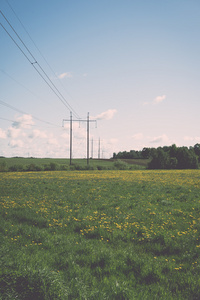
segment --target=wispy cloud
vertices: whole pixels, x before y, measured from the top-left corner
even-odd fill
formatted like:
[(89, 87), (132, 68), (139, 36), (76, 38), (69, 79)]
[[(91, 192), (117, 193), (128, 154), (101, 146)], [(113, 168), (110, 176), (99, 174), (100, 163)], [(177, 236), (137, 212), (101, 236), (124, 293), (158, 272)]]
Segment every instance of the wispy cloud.
[(17, 128), (10, 127), (9, 129), (8, 127), (7, 133), (7, 137), (10, 138), (16, 138), (20, 135), (21, 131), (21, 129)]
[(2, 139), (6, 139), (6, 132), (0, 128), (0, 138)]
[(56, 138), (49, 138), (47, 143), (50, 145), (58, 145), (59, 144)]
[(154, 144), (158, 143), (162, 143), (165, 142), (165, 143), (169, 142), (169, 139), (167, 135), (165, 134), (158, 136), (153, 138), (150, 142), (151, 143), (156, 143)]
[(143, 139), (143, 134), (141, 133), (137, 133), (135, 134), (131, 137), (135, 140), (139, 140)]
[(91, 117), (91, 119), (102, 120), (108, 120), (112, 119), (115, 114), (116, 112), (117, 114), (117, 110), (115, 109), (110, 109), (106, 111), (101, 113), (101, 114), (98, 115), (94, 117)]
[(163, 96), (159, 96), (155, 97), (152, 101), (146, 102), (143, 103), (143, 106), (152, 105), (157, 105), (164, 101), (166, 99), (166, 95), (161, 95)]
[(164, 96), (158, 96), (154, 99), (152, 103), (154, 104), (158, 104), (162, 102), (162, 101), (166, 99), (166, 95), (162, 95)]
[(9, 146), (12, 148), (18, 148), (16, 147), (22, 148), (24, 145), (23, 141), (19, 139), (17, 140), (12, 140), (9, 142)]
[(64, 79), (65, 77), (68, 78), (72, 78), (73, 76), (71, 72), (64, 72), (66, 73), (62, 73), (59, 75), (58, 76), (59, 79)]
[(200, 137), (195, 136), (197, 137), (189, 136), (184, 136), (184, 140), (187, 141), (195, 142), (200, 143)]
[(16, 121), (13, 122), (12, 127), (19, 129), (20, 128), (30, 128), (33, 124), (34, 126), (34, 123), (31, 115), (27, 114), (26, 114), (22, 115), (23, 116), (17, 118)]
[(47, 138), (47, 137), (46, 133), (37, 129), (34, 130), (30, 133), (28, 137), (32, 139), (35, 138)]

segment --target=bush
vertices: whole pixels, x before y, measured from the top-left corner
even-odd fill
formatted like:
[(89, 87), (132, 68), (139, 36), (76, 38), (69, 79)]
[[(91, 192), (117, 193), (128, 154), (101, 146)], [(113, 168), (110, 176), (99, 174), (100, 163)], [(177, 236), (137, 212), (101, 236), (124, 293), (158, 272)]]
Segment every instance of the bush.
[(129, 169), (128, 165), (126, 165), (128, 164), (122, 161), (118, 160), (114, 163), (115, 170), (116, 169), (121, 170), (125, 170)]
[(59, 165), (59, 170), (68, 170), (70, 168), (66, 165)]
[(26, 171), (42, 171), (43, 170), (42, 167), (38, 166), (35, 165), (35, 164), (31, 164), (26, 166)]
[(8, 170), (11, 172), (20, 172), (24, 171), (24, 170), (22, 165), (12, 165), (14, 166), (10, 166)]
[(6, 170), (6, 163), (5, 162), (1, 162), (0, 165), (0, 172), (5, 172)]
[(103, 166), (99, 165), (97, 165), (97, 170), (103, 170), (105, 168)]
[(57, 169), (57, 167), (56, 163), (51, 162), (50, 165), (50, 170), (53, 171)]
[(52, 162), (53, 163), (45, 164), (44, 167), (44, 171), (54, 171), (59, 169), (57, 164)]

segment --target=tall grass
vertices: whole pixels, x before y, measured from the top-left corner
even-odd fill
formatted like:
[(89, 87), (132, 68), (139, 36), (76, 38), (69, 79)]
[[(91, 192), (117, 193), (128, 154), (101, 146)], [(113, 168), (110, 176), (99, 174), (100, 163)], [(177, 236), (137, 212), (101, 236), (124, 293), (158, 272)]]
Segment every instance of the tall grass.
[(0, 247), (1, 251), (0, 268), (0, 299), (183, 299), (200, 299), (200, 284), (199, 277), (200, 263), (199, 259), (200, 243), (200, 219), (199, 214), (200, 170), (188, 171), (125, 171), (51, 172), (1, 173), (0, 188)]

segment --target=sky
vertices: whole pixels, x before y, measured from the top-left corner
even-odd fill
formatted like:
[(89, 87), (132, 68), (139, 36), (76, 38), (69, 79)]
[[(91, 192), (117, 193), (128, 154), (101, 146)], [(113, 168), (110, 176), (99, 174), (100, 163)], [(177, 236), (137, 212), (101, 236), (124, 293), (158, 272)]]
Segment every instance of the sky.
[(111, 158), (114, 152), (136, 150), (141, 150), (145, 147), (156, 147), (175, 144), (179, 146), (193, 146), (200, 141), (200, 83), (200, 41), (199, 37), (200, 23), (200, 0), (170, 0), (166, 1), (154, 0), (83, 0), (60, 0), (56, 1), (48, 0), (0, 0), (0, 156), (13, 157), (12, 156), (70, 158), (70, 110), (72, 114), (72, 158), (87, 158), (87, 117), (89, 112), (90, 156), (97, 159), (100, 150), (100, 158)]

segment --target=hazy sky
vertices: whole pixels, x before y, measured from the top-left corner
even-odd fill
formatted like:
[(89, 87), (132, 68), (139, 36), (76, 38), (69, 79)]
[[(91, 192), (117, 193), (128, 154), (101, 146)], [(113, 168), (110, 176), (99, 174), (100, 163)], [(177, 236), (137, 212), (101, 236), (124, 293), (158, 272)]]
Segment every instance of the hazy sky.
[[(73, 119), (77, 120), (77, 116), (85, 120), (89, 111), (91, 119), (97, 118), (97, 129), (94, 122), (90, 122), (90, 139), (93, 139), (93, 156), (98, 157), (98, 140), (101, 139), (101, 156), (108, 158), (115, 152), (126, 150), (140, 150), (144, 147), (155, 147), (173, 144), (191, 146), (200, 142), (200, 98), (200, 57), (200, 0), (170, 0), (166, 1), (154, 0), (78, 0), (74, 1), (62, 0), (55, 1), (49, 0), (0, 0), (0, 22), (4, 27), (0, 26), (0, 155), (7, 156), (64, 157), (69, 157), (69, 121), (62, 128), (62, 120), (70, 118), (70, 110), (62, 102), (66, 100), (73, 110)], [(73, 122), (73, 157), (86, 157), (86, 122)], [(38, 72), (43, 75), (43, 80)], [(51, 81), (46, 78), (46, 73)]]

